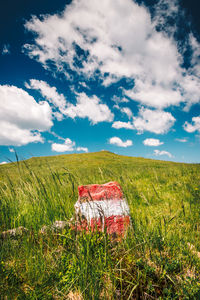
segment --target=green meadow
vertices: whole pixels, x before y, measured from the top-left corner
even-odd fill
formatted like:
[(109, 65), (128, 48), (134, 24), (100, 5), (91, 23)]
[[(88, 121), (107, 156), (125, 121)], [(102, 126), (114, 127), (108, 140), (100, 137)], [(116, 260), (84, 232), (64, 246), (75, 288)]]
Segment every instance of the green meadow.
[[(106, 151), (96, 153), (64, 155), (48, 157), (33, 158), (0, 166), (0, 233), (7, 230), (21, 226), (25, 227), (30, 231), (19, 238), (8, 237), (0, 239), (0, 299), (145, 299), (200, 299), (200, 164), (185, 164), (116, 155)], [(105, 233), (77, 233), (68, 226), (61, 232), (54, 232), (50, 230), (45, 234), (39, 230), (45, 225), (49, 226), (56, 220), (69, 221), (74, 215), (74, 205), (77, 200), (78, 194), (77, 189), (78, 185), (97, 183), (105, 183), (109, 181), (118, 181), (121, 185), (130, 208), (132, 224), (122, 241), (114, 240)]]

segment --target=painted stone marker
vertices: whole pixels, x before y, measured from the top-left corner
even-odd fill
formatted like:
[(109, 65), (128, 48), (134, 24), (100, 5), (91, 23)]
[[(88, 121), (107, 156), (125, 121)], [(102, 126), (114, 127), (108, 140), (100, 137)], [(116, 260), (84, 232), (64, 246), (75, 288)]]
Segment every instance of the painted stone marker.
[(95, 230), (102, 231), (106, 230), (109, 234), (123, 235), (130, 224), (130, 213), (129, 208), (124, 196), (120, 185), (116, 182), (110, 182), (102, 185), (96, 184), (81, 186), (78, 187), (79, 198), (75, 205), (75, 209), (77, 222), (77, 230), (87, 230), (91, 229), (93, 231)]

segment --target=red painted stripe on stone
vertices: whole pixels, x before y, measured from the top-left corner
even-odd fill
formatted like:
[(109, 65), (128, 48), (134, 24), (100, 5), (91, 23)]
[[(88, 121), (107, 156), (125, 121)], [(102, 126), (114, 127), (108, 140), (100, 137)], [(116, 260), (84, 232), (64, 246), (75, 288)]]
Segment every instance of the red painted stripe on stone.
[(103, 220), (99, 218), (98, 220), (96, 219), (91, 219), (91, 224), (90, 224), (92, 231), (96, 230), (97, 229), (99, 231), (103, 231), (105, 228), (107, 232), (107, 233), (111, 234), (115, 233), (119, 235), (123, 235), (130, 223), (130, 217), (128, 216), (112, 216), (108, 217), (105, 217)]
[(113, 199), (121, 199), (123, 198), (123, 194), (122, 190), (120, 186), (117, 182), (108, 182), (110, 183), (102, 184), (103, 185), (96, 184), (81, 186), (78, 187), (79, 196), (79, 200), (82, 201), (104, 200)]
[(82, 220), (77, 224), (76, 228), (78, 231), (82, 231), (84, 230), (88, 232), (90, 230), (94, 232), (95, 231), (103, 232), (105, 229), (108, 234), (114, 234), (114, 233), (118, 235), (124, 235), (125, 231), (126, 231), (130, 224), (130, 217), (128, 216), (112, 216), (110, 217), (106, 217), (102, 219), (103, 218), (96, 219), (92, 218), (90, 223), (89, 225), (86, 219)]

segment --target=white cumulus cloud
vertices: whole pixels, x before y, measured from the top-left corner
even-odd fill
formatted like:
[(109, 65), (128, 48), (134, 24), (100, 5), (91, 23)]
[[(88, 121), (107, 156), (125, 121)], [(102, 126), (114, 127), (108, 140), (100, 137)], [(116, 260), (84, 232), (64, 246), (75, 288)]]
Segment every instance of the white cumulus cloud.
[[(174, 2), (163, 0), (156, 3), (157, 8), (153, 19), (145, 5), (139, 5), (131, 0), (76, 0), (67, 6), (61, 14), (47, 15), (39, 18), (35, 16), (25, 24), (26, 29), (34, 33), (34, 43), (24, 45), (24, 50), (31, 58), (35, 58), (48, 70), (54, 65), (53, 69), (63, 73), (69, 78), (67, 68), (86, 77), (94, 78), (96, 70), (100, 72), (99, 76), (104, 80), (104, 84), (108, 85), (122, 78), (128, 78), (134, 81), (135, 85), (133, 89), (124, 92), (133, 100), (146, 105), (160, 109), (173, 105), (178, 105), (182, 102), (190, 104), (199, 102), (200, 98), (196, 90), (199, 85), (199, 79), (197, 75), (199, 70), (197, 62), (199, 43), (195, 38), (190, 38), (193, 55), (192, 62), (193, 68), (188, 71), (182, 67), (183, 57), (181, 49), (172, 35), (177, 26), (166, 26), (166, 19), (172, 18), (176, 20), (180, 11), (178, 7), (178, 1)], [(80, 57), (78, 48), (83, 50), (84, 56)], [(194, 94), (192, 86), (196, 89)]]
[(170, 88), (163, 85), (156, 85), (151, 82), (147, 81), (149, 80), (144, 81), (143, 79), (138, 79), (136, 80), (135, 81), (135, 85), (133, 89), (134, 90), (129, 90), (125, 91), (126, 96), (130, 97), (131, 98), (136, 101), (140, 102), (145, 105), (162, 109), (162, 108), (167, 107), (172, 105), (176, 105), (183, 101), (181, 97), (180, 91), (175, 90), (172, 85)]
[(197, 131), (200, 132), (200, 116), (196, 117), (194, 117), (192, 118), (192, 122), (191, 124), (186, 121), (183, 126), (184, 130), (190, 133)]
[(146, 131), (152, 132), (158, 134), (163, 134), (168, 132), (173, 125), (175, 121), (175, 119), (172, 115), (171, 113), (159, 110), (152, 110), (142, 107), (136, 117), (133, 117), (133, 122), (134, 128), (139, 132), (137, 133), (142, 133)]
[(54, 142), (51, 146), (52, 151), (59, 152), (71, 152), (75, 150), (75, 142), (71, 141), (71, 139), (67, 138), (63, 144), (55, 143)]
[(79, 153), (79, 151), (82, 152), (86, 152), (87, 153), (88, 152), (88, 148), (86, 147), (77, 147), (76, 149)]
[(52, 151), (59, 152), (70, 152), (74, 151), (83, 152), (88, 152), (88, 148), (86, 147), (76, 147), (76, 143), (70, 139), (68, 138), (66, 138), (64, 142), (64, 143), (60, 144), (62, 143), (52, 143), (51, 148)]
[(64, 113), (67, 116), (73, 118), (77, 117), (82, 118), (88, 118), (91, 122), (92, 124), (96, 124), (99, 122), (112, 122), (114, 115), (106, 104), (101, 103), (101, 101), (96, 95), (89, 97), (84, 93), (79, 93), (81, 94), (77, 94), (77, 102), (75, 105), (71, 104), (69, 104)]
[(130, 122), (115, 121), (112, 125), (113, 128), (118, 129), (124, 128), (127, 129), (134, 129), (134, 125)]
[(132, 121), (124, 122), (119, 121), (115, 121), (112, 125), (113, 128), (118, 129), (124, 128), (127, 129), (137, 130), (139, 135), (146, 131), (152, 132), (158, 134), (163, 134), (167, 133), (174, 124), (175, 120), (171, 113), (163, 111), (164, 110), (152, 110), (147, 108), (141, 107), (139, 111), (137, 116), (133, 116), (133, 117)]
[(121, 113), (126, 114), (129, 119), (132, 119), (130, 118), (134, 115), (133, 114), (130, 108), (126, 107), (121, 107), (117, 104), (113, 106), (115, 108), (121, 111)]
[(132, 110), (131, 112), (130, 108), (126, 107), (122, 107), (124, 108), (121, 108), (121, 112), (126, 114), (128, 116), (129, 120), (133, 115)]
[(125, 148), (129, 146), (132, 146), (133, 144), (134, 143), (130, 140), (123, 141), (118, 137), (113, 137), (109, 139), (109, 143), (115, 145), (119, 147), (125, 147)]
[(30, 80), (30, 84), (26, 83), (25, 86), (30, 89), (34, 89), (40, 91), (41, 95), (45, 98), (57, 108), (59, 109), (61, 113), (63, 113), (66, 107), (66, 100), (63, 94), (59, 94), (57, 91), (56, 87), (53, 87), (49, 86), (49, 84), (44, 81), (40, 80), (32, 79)]
[(164, 151), (156, 150), (154, 150), (154, 155), (159, 156), (169, 156), (167, 157), (172, 158), (173, 157), (171, 153), (167, 151), (162, 150)]
[(158, 139), (150, 138), (147, 139), (146, 138), (143, 142), (144, 145), (149, 146), (159, 146), (165, 144)]
[(131, 118), (133, 115), (133, 114), (130, 108), (128, 107), (123, 107), (119, 106), (119, 102), (120, 103), (124, 102), (123, 98), (118, 100), (118, 97), (113, 97), (112, 100), (113, 101), (116, 103), (113, 107), (113, 108), (118, 109), (121, 113), (126, 115), (130, 120)]
[(15, 86), (1, 85), (0, 88), (0, 129), (0, 145), (5, 145), (9, 146), (12, 145), (19, 146), (27, 144), (33, 142), (43, 142), (43, 139), (40, 133), (41, 132), (49, 130), (53, 124), (52, 119), (52, 112), (50, 107), (48, 103), (44, 101), (37, 103), (33, 97), (29, 95), (26, 91)]
[(75, 93), (77, 102), (73, 104), (66, 100), (63, 94), (58, 94), (56, 87), (52, 87), (47, 83), (43, 81), (32, 79), (28, 85), (26, 82), (26, 87), (34, 89), (39, 90), (42, 96), (46, 98), (52, 105), (53, 103), (54, 108), (58, 108), (59, 111), (54, 111), (54, 115), (58, 120), (62, 120), (64, 116), (69, 117), (73, 119), (77, 117), (82, 118), (88, 118), (92, 124), (96, 124), (100, 122), (110, 122), (114, 119), (114, 114), (112, 113), (107, 105), (101, 102), (101, 101), (98, 97), (94, 95), (89, 97), (84, 93)]
[(8, 163), (6, 161), (2, 161), (1, 163), (0, 161), (0, 165), (3, 165)]
[[(199, 99), (200, 81), (200, 77), (195, 76), (191, 74), (191, 75), (185, 75), (182, 81), (184, 87), (183, 92), (186, 104), (184, 110), (187, 111), (189, 110), (192, 104), (199, 103), (200, 97)], [(200, 45), (199, 46), (200, 48)]]

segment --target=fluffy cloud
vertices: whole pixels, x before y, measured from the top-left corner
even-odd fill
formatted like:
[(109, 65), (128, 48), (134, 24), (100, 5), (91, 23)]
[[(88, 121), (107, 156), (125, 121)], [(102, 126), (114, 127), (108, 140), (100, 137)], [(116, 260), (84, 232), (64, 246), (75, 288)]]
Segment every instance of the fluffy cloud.
[(59, 109), (61, 113), (63, 113), (66, 107), (66, 100), (63, 94), (59, 94), (56, 89), (57, 88), (49, 86), (46, 82), (41, 80), (31, 79), (30, 82), (30, 84), (26, 83), (25, 86), (30, 89), (32, 89), (39, 90), (42, 96), (45, 98), (57, 108)]
[(159, 108), (161, 109), (162, 108), (167, 107), (171, 105), (176, 105), (183, 101), (181, 96), (180, 91), (173, 89), (173, 87), (170, 88), (166, 86), (159, 85), (155, 85), (150, 82), (141, 80), (142, 79), (136, 79), (135, 82), (135, 86), (132, 90), (124, 91), (126, 95), (132, 99), (148, 106)]
[(38, 103), (25, 91), (15, 86), (2, 85), (0, 88), (0, 129), (1, 127), (0, 136), (0, 145), (14, 145), (18, 146), (27, 144), (33, 142), (43, 142), (40, 132), (45, 131), (50, 129), (53, 124), (52, 121), (52, 112), (50, 107), (48, 103), (43, 101)]
[(109, 143), (115, 145), (119, 147), (125, 147), (125, 148), (129, 146), (132, 146), (133, 144), (131, 140), (127, 140), (123, 142), (119, 137), (113, 137), (109, 139)]
[[(88, 52), (87, 59), (79, 70), (89, 75), (98, 68), (103, 73), (108, 72), (114, 76), (124, 76), (129, 77), (143, 74), (144, 68), (151, 71), (152, 76), (160, 81), (160, 77), (173, 77), (177, 73), (176, 68), (178, 64), (177, 58), (178, 54), (177, 50), (173, 42), (160, 33), (156, 32), (149, 13), (143, 6), (140, 6), (130, 0), (102, 0), (101, 3), (97, 0), (88, 0), (87, 2), (83, 1), (75, 1), (68, 5), (62, 15), (57, 15), (47, 16), (41, 20), (35, 17), (25, 24), (27, 29), (36, 33), (35, 45), (26, 45), (27, 51), (31, 57), (37, 57), (40, 62), (47, 67), (48, 60), (52, 61), (57, 67), (62, 66), (66, 63), (73, 69), (78, 67), (73, 64), (78, 57), (75, 45)], [(52, 28), (54, 28), (54, 32), (52, 35)], [(165, 74), (162, 73), (164, 68)]]
[(54, 142), (51, 146), (52, 151), (61, 152), (68, 152), (68, 151), (70, 152), (75, 150), (75, 142), (71, 141), (68, 137), (67, 140), (66, 138), (64, 144), (55, 143)]
[(88, 152), (88, 148), (84, 147), (77, 147), (76, 149), (76, 143), (71, 140), (72, 139), (67, 138), (67, 140), (66, 138), (63, 144), (55, 143), (54, 142), (51, 146), (52, 151), (59, 152), (71, 152), (73, 151)]
[(127, 122), (115, 121), (112, 125), (113, 128), (118, 129), (124, 128), (127, 129), (134, 129), (134, 126), (131, 122)]
[(8, 163), (6, 161), (2, 161), (1, 163), (0, 161), (0, 165), (3, 165)]
[(200, 81), (200, 76), (198, 79), (196, 76), (192, 75), (186, 75), (183, 79), (182, 81), (184, 86), (183, 92), (186, 103), (185, 107), (185, 111), (188, 111), (190, 108), (192, 104), (199, 103), (199, 99)]
[(126, 114), (128, 116), (129, 120), (133, 115), (132, 111), (127, 107), (123, 107), (122, 109), (121, 107), (121, 112)]
[(82, 152), (86, 152), (87, 153), (88, 152), (88, 148), (86, 147), (77, 147), (76, 149), (79, 153), (79, 151)]
[(184, 130), (190, 133), (197, 131), (200, 132), (200, 116), (196, 117), (193, 117), (192, 120), (192, 124), (191, 124), (187, 122), (185, 122), (183, 126)]
[(159, 156), (164, 156), (162, 155), (167, 156), (170, 158), (172, 158), (173, 157), (171, 153), (167, 151), (154, 150), (154, 155)]
[(127, 98), (123, 97), (119, 97), (115, 95), (111, 98), (112, 101), (116, 103), (116, 105), (114, 107), (118, 109), (120, 108), (119, 105), (119, 103), (126, 103), (130, 102)]
[(168, 132), (173, 125), (175, 121), (175, 119), (172, 115), (171, 113), (160, 110), (153, 110), (142, 107), (141, 107), (139, 111), (137, 116), (134, 116), (132, 122), (127, 122), (115, 121), (112, 125), (113, 128), (118, 129), (124, 128), (127, 129), (137, 130), (138, 134), (142, 134), (145, 130), (146, 131), (152, 132), (158, 134), (163, 134)]
[(106, 121), (111, 123), (114, 117), (113, 113), (111, 112), (109, 108), (106, 104), (102, 104), (99, 98), (95, 96), (89, 97), (84, 93), (81, 93), (77, 95), (77, 102), (75, 105), (71, 104), (68, 104), (68, 106), (64, 112), (65, 115), (72, 118), (78, 117), (81, 118), (88, 118), (91, 122), (92, 124), (96, 124), (99, 122), (104, 122)]
[(139, 132), (137, 133), (142, 133), (146, 131), (152, 132), (158, 134), (163, 134), (168, 132), (169, 130), (173, 125), (175, 121), (175, 118), (169, 112), (165, 112), (160, 110), (153, 110), (147, 109), (142, 107), (139, 112), (138, 116), (137, 116), (133, 118), (133, 122), (134, 128)]
[(30, 84), (26, 84), (26, 87), (34, 89), (39, 90), (42, 96), (46, 98), (54, 107), (59, 109), (59, 111), (54, 112), (54, 116), (59, 120), (62, 120), (64, 115), (73, 119), (76, 117), (83, 118), (88, 118), (92, 124), (96, 124), (100, 122), (111, 122), (114, 116), (107, 105), (102, 103), (100, 99), (96, 95), (89, 97), (84, 93), (79, 93), (81, 94), (76, 93), (76, 99), (77, 101), (75, 105), (67, 101), (66, 100), (63, 94), (58, 93), (55, 87), (49, 86), (46, 82), (33, 79), (30, 80)]
[(132, 110), (131, 112), (130, 108), (126, 107), (121, 107), (117, 104), (113, 106), (115, 108), (121, 111), (121, 113), (126, 114), (129, 119), (131, 119), (131, 118), (133, 115)]
[(47, 15), (42, 18), (33, 17), (26, 24), (26, 29), (35, 34), (35, 44), (24, 44), (24, 50), (31, 58), (35, 58), (46, 68), (50, 69), (52, 65), (59, 71), (63, 73), (69, 78), (68, 71), (70, 69), (79, 74), (89, 77), (95, 76), (97, 69), (106, 86), (124, 77), (134, 80), (135, 84), (134, 88), (125, 92), (131, 99), (152, 107), (163, 108), (172, 105), (177, 105), (181, 102), (194, 103), (199, 102), (199, 96), (189, 88), (185, 87), (186, 81), (193, 81), (193, 86), (199, 86), (199, 81), (196, 70), (197, 66), (196, 60), (198, 52), (199, 44), (197, 40), (191, 38), (191, 44), (194, 55), (191, 64), (195, 67), (191, 76), (191, 70), (187, 71), (182, 66), (183, 57), (180, 53), (181, 49), (173, 37), (173, 31), (176, 26), (166, 26), (166, 21), (172, 18), (175, 22), (179, 13), (177, 1), (160, 0), (157, 4), (153, 19), (145, 6), (140, 6), (131, 0), (86, 0), (77, 0), (66, 6), (62, 14)]
[(165, 144), (158, 139), (150, 138), (149, 139), (145, 139), (143, 142), (144, 145), (149, 146), (159, 146)]

